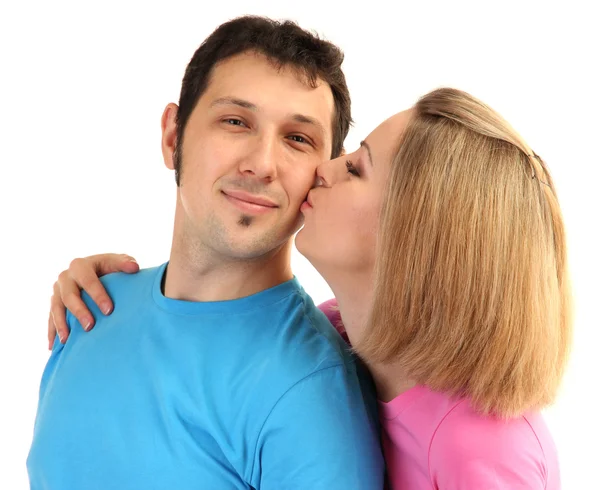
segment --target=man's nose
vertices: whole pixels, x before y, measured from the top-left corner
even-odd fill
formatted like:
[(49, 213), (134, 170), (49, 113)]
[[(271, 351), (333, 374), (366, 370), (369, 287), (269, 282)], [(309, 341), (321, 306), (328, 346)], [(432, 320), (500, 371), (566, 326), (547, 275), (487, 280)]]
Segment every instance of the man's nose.
[(246, 174), (251, 174), (262, 180), (271, 181), (277, 177), (277, 168), (279, 157), (277, 139), (270, 135), (264, 135), (257, 140), (254, 147), (248, 156), (244, 158), (240, 166), (241, 173)]

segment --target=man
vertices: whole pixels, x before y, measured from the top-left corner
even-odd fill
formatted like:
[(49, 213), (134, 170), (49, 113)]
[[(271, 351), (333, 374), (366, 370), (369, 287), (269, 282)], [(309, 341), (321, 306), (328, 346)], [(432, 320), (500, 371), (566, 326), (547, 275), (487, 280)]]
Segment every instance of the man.
[(383, 466), (370, 392), (362, 393), (354, 357), (294, 278), (290, 269), (291, 237), (301, 224), (299, 209), (313, 181), (317, 163), (340, 154), (350, 123), (350, 100), (341, 67), (341, 51), (294, 25), (250, 16), (224, 23), (196, 50), (183, 79), (179, 105), (169, 104), (162, 115), (162, 151), (166, 166), (174, 170), (178, 187), (172, 248), (169, 263), (133, 275), (113, 274), (102, 279), (116, 306), (112, 316), (97, 315), (97, 325), (89, 334), (90, 320), (81, 323), (69, 314), (70, 339), (56, 343), (42, 379), (39, 406), (28, 465), (32, 489), (269, 489), (282, 488), (373, 489), (382, 487)]

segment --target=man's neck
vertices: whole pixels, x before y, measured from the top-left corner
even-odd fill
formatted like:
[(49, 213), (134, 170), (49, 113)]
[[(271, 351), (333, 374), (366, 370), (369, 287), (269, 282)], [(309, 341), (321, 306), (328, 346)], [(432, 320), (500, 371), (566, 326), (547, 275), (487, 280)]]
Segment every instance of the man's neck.
[(183, 246), (178, 246), (174, 241), (164, 281), (164, 295), (170, 298), (190, 301), (203, 302), (232, 300), (252, 295), (276, 286), (293, 278), (290, 262), (291, 252), (291, 241), (262, 257), (250, 260), (238, 260), (227, 258), (217, 258), (199, 253)]

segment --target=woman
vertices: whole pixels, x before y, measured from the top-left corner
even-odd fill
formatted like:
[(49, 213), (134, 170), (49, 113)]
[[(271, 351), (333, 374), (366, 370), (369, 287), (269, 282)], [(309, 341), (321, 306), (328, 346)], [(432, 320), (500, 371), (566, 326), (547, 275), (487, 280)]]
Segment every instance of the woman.
[[(543, 162), (498, 114), (468, 94), (452, 89), (440, 89), (423, 96), (412, 109), (396, 114), (373, 131), (357, 151), (319, 166), (317, 184), (302, 207), (306, 223), (297, 236), (297, 247), (326, 279), (337, 299), (321, 306), (368, 366), (377, 387), (383, 431), (383, 445), (392, 489), (560, 489), (556, 450), (539, 411), (554, 399), (567, 359), (571, 336), (570, 293), (567, 276), (564, 228), (555, 189)], [(101, 286), (94, 276), (99, 273), (138, 267), (121, 256), (107, 255), (76, 261), (55, 287), (54, 310), (60, 316), (63, 297), (68, 307), (78, 311), (82, 306), (72, 296), (82, 284), (97, 299)]]

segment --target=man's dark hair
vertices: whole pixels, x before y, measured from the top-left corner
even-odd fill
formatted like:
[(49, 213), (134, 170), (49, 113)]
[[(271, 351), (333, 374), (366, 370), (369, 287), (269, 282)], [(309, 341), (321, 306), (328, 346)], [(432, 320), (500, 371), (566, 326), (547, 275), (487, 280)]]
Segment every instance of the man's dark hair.
[(277, 21), (265, 17), (251, 16), (243, 16), (229, 21), (219, 26), (201, 45), (194, 54), (186, 69), (182, 84), (176, 121), (177, 129), (177, 144), (174, 156), (176, 182), (180, 184), (181, 158), (181, 149), (185, 126), (198, 101), (206, 89), (214, 66), (219, 62), (236, 55), (250, 51), (264, 55), (279, 68), (289, 66), (294, 68), (304, 75), (309, 86), (315, 87), (318, 79), (325, 81), (331, 88), (335, 105), (334, 117), (332, 127), (333, 140), (331, 158), (340, 156), (351, 122), (351, 104), (349, 92), (341, 67), (344, 56), (342, 51), (336, 46), (301, 28), (293, 21)]

